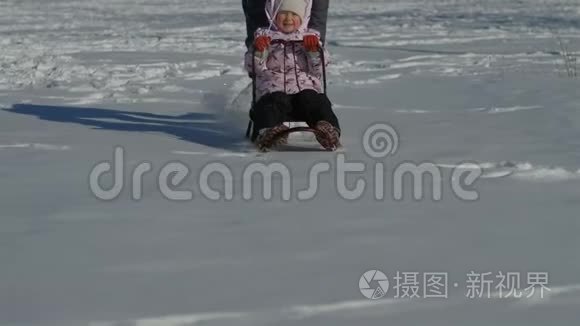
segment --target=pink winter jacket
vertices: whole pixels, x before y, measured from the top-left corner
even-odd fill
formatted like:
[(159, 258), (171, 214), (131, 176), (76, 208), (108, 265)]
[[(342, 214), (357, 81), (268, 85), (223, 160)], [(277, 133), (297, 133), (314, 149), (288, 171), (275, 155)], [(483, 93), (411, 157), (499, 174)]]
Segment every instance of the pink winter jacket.
[[(275, 17), (281, 0), (267, 0), (266, 5), (266, 13), (271, 23), (271, 28), (260, 28), (255, 33), (255, 37), (266, 35), (273, 40), (263, 58), (259, 52), (254, 55), (253, 47), (245, 54), (245, 67), (248, 72), (255, 72), (256, 80), (256, 101), (266, 94), (278, 91), (288, 94), (295, 94), (303, 90), (310, 89), (323, 93), (323, 80), (322, 58), (319, 52), (307, 52), (301, 41), (305, 35), (320, 35), (318, 31), (306, 28), (310, 18), (311, 0), (304, 0), (307, 4), (307, 11), (301, 27), (295, 33), (287, 34), (277, 31), (275, 25), (272, 21)], [(324, 62), (327, 66), (329, 62), (328, 51), (324, 49)]]

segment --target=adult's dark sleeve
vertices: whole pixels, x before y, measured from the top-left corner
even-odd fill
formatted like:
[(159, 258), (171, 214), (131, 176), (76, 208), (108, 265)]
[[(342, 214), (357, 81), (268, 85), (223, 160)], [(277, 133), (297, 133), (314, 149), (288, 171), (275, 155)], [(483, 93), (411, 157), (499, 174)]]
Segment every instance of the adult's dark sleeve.
[(265, 4), (266, 0), (242, 0), (242, 5), (245, 17), (246, 22), (246, 26), (247, 36), (245, 42), (247, 48), (249, 48), (253, 42), (254, 37), (254, 33), (257, 28), (264, 27), (268, 27), (269, 23), (265, 11)]
[(309, 27), (318, 30), (321, 34), (321, 40), (324, 45), (326, 37), (327, 21), (329, 5), (329, 0), (313, 0), (312, 5), (311, 18), (309, 23)]

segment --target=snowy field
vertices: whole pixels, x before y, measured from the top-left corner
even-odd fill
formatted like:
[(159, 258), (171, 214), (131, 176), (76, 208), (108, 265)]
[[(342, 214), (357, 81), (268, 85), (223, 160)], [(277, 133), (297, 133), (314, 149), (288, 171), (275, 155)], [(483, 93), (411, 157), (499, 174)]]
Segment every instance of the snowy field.
[[(333, 57), (328, 73), (329, 95), (342, 125), (344, 150), (338, 154), (316, 151), (256, 153), (243, 141), (249, 99), (248, 80), (242, 68), (244, 24), (239, 0), (0, 0), (0, 325), (99, 326), (255, 326), (278, 325), (573, 326), (580, 322), (580, 79), (568, 77), (561, 45), (569, 49), (569, 59), (580, 53), (580, 8), (578, 0), (331, 0), (327, 46)], [(402, 198), (396, 199), (397, 173), (403, 163), (435, 167), (442, 185), (425, 177), (424, 198), (413, 200), (413, 182), (408, 173), (402, 184)], [(90, 174), (99, 163), (113, 162), (116, 148), (123, 148), (122, 174), (104, 173), (100, 188), (112, 188), (116, 177), (123, 180), (119, 193), (100, 199)], [(263, 198), (260, 178), (243, 179), (248, 167), (273, 163), (286, 167), (290, 174), (274, 177), (272, 199)], [(372, 158), (364, 131), (378, 123), (389, 124), (391, 152), (385, 157)], [(366, 299), (358, 281), (369, 269), (385, 272), (391, 285), (382, 299)], [(366, 183), (364, 191), (349, 199), (338, 174), (341, 159), (364, 165), (364, 171), (349, 174), (344, 183), (352, 190), (359, 179)], [(188, 167), (185, 180), (164, 186), (159, 180), (168, 167)], [(304, 199), (313, 165), (326, 163), (330, 171), (320, 174), (316, 190)], [(227, 183), (216, 173), (207, 177), (213, 193), (199, 184), (208, 166), (232, 173)], [(133, 182), (132, 173), (150, 164), (141, 186)], [(427, 276), (442, 272), (448, 284), (437, 288)], [(476, 201), (458, 195), (454, 185), (464, 185)], [(291, 185), (290, 200), (284, 200), (283, 185)], [(433, 199), (432, 185), (443, 193), (440, 200)], [(166, 193), (184, 190), (182, 201)], [(386, 284), (373, 280), (368, 286), (371, 290)], [(510, 273), (509, 283), (498, 276)], [(478, 176), (470, 182), (464, 173)], [(224, 198), (232, 185), (231, 199)]]

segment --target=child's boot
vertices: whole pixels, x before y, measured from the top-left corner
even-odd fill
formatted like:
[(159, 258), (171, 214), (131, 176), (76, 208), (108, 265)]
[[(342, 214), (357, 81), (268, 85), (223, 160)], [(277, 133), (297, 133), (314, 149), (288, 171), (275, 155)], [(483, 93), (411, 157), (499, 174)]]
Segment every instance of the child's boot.
[(288, 138), (288, 134), (281, 137), (278, 136), (279, 133), (289, 129), (289, 127), (283, 124), (282, 124), (269, 128), (264, 128), (260, 130), (255, 142), (257, 147), (261, 151), (266, 151), (273, 147), (282, 145), (287, 144)]
[(315, 128), (318, 132), (316, 134), (316, 138), (320, 145), (327, 150), (333, 151), (341, 146), (340, 141), (340, 133), (338, 129), (333, 126), (333, 125), (326, 121), (322, 120), (316, 124)]

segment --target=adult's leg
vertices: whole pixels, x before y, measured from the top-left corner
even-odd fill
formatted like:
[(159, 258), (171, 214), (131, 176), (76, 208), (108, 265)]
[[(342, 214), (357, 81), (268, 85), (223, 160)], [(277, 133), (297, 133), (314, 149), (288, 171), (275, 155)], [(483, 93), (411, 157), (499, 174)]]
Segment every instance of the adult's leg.
[(242, 0), (242, 5), (245, 17), (246, 23), (246, 28), (247, 36), (245, 42), (247, 48), (249, 49), (254, 39), (254, 33), (258, 27), (268, 27), (269, 25), (267, 17), (265, 11), (265, 4), (266, 0)]
[(329, 5), (329, 0), (312, 0), (311, 18), (309, 23), (309, 27), (318, 30), (321, 34), (321, 40), (324, 45), (325, 43), (326, 37), (327, 21)]

